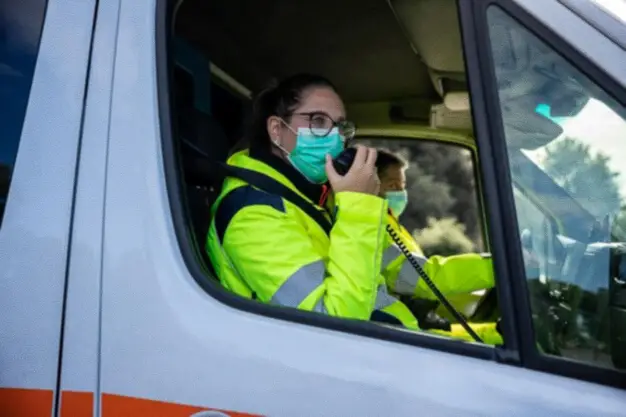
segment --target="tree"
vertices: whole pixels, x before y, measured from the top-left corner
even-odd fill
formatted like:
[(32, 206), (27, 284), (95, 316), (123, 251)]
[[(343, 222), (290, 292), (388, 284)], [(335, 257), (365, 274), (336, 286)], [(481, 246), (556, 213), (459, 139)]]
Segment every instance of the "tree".
[(448, 217), (440, 219), (429, 217), (427, 220), (427, 227), (414, 232), (414, 236), (426, 256), (431, 256), (435, 255), (448, 256), (472, 252), (474, 251), (474, 244), (465, 233), (465, 226), (457, 221), (457, 219)]
[(620, 213), (616, 217), (612, 231), (615, 236), (619, 241), (626, 242), (626, 205), (621, 207)]
[(608, 163), (611, 158), (599, 152), (594, 156), (591, 151), (591, 147), (574, 138), (566, 138), (546, 148), (545, 172), (561, 186), (588, 211), (596, 218), (601, 218), (609, 214), (615, 214), (620, 210), (621, 198), (617, 181), (619, 174), (610, 169)]

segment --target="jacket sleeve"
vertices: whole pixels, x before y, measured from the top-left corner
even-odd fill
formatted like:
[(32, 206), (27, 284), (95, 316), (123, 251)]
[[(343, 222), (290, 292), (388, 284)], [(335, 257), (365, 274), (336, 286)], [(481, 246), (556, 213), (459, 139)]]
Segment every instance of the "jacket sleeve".
[[(326, 248), (316, 248), (307, 231), (306, 226), (293, 215), (267, 205), (254, 205), (243, 208), (233, 217), (224, 235), (222, 246), (234, 270), (262, 302), (320, 312), (340, 317), (369, 320), (374, 307), (377, 288), (382, 281), (380, 273), (385, 240), (384, 222), (387, 208), (385, 200), (374, 196), (357, 193), (342, 192), (335, 195), (336, 217), (331, 233), (327, 256), (323, 256)], [(287, 206), (287, 210), (297, 210), (292, 206)]]
[[(433, 256), (429, 258), (414, 252), (413, 256), (440, 291), (445, 295), (468, 293), (478, 290), (494, 287), (494, 277), (491, 256), (484, 254), (463, 254), (446, 257), (440, 256)], [(424, 298), (435, 299), (435, 296), (424, 281), (395, 244), (391, 243), (387, 248), (383, 257), (383, 269), (382, 273), (390, 290), (398, 294), (418, 296)]]

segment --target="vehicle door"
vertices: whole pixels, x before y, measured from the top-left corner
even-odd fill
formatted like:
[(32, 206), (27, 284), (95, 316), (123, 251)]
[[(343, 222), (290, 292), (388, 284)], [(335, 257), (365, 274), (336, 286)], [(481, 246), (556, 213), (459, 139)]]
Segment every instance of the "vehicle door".
[(0, 2), (0, 307), (0, 414), (10, 416), (52, 416), (59, 404), (59, 377), (67, 277), (71, 243), (70, 232), (74, 215), (73, 206), (82, 119), (95, 1), (70, 2), (55, 0)]
[[(356, 321), (258, 303), (227, 292), (202, 270), (187, 221), (170, 111), (172, 77), (168, 2), (123, 0), (119, 4), (105, 174), (104, 225), (102, 231), (102, 270), (99, 373), (99, 415), (160, 415), (187, 416), (216, 408), (231, 416), (258, 415), (333, 415), (412, 416), (418, 413), (435, 416), (480, 415), (619, 415), (626, 405), (622, 390), (583, 381), (589, 377), (578, 374), (576, 379), (561, 376), (562, 370), (536, 367), (526, 356), (535, 345), (529, 306), (516, 299), (526, 299), (520, 244), (504, 236), (517, 236), (509, 177), (498, 166), (508, 158), (500, 124), (495, 127), (486, 122), (498, 119), (497, 94), (484, 97), (493, 70), (477, 51), (490, 47), (484, 2), (460, 2), (466, 54), (470, 58), (469, 73), (489, 222), (506, 345), (494, 347), (468, 343)], [(536, 24), (538, 19), (509, 1), (506, 5)], [(569, 17), (565, 8), (550, 11), (550, 20)], [(585, 27), (578, 19), (574, 25)]]

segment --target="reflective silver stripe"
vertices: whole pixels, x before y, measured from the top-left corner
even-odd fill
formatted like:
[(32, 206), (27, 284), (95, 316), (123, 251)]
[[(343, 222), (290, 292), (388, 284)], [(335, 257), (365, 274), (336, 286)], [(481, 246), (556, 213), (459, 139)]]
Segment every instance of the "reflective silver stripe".
[(391, 245), (391, 246), (386, 249), (383, 253), (381, 268), (381, 271), (385, 270), (388, 266), (389, 264), (395, 260), (400, 256), (404, 256), (403, 255), (399, 248), (394, 244)]
[[(420, 277), (415, 269), (408, 260), (405, 259), (403, 263), (394, 286), (394, 291), (399, 294), (412, 295), (414, 294)], [(426, 263), (428, 259), (415, 253), (412, 253), (413, 257), (422, 268)]]
[(328, 314), (328, 312), (324, 304), (324, 298), (322, 297), (316, 304), (313, 309), (312, 311), (324, 314)]
[(324, 262), (320, 260), (304, 266), (299, 269), (286, 280), (274, 294), (270, 302), (270, 304), (292, 307), (298, 307), (303, 300), (313, 291), (322, 284), (325, 277), (325, 267)]
[(387, 293), (386, 285), (379, 285), (378, 289), (374, 309), (379, 310), (384, 308), (398, 301), (397, 299)]

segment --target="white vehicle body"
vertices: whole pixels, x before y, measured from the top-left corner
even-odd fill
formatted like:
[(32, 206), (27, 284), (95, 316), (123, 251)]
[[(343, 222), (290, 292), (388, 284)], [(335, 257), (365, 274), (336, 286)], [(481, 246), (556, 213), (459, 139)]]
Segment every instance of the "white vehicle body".
[[(157, 0), (48, 0), (37, 63), (0, 236), (0, 405), (11, 411), (5, 416), (190, 416), (203, 410), (223, 410), (224, 415), (311, 416), (429, 416), (490, 415), (611, 416), (626, 415), (626, 393), (621, 389), (512, 365), (298, 323), (233, 308), (207, 294), (193, 278), (182, 255), (171, 214), (161, 137), (163, 119), (159, 107)], [(626, 51), (558, 1), (518, 0), (514, 1), (626, 88)]]

